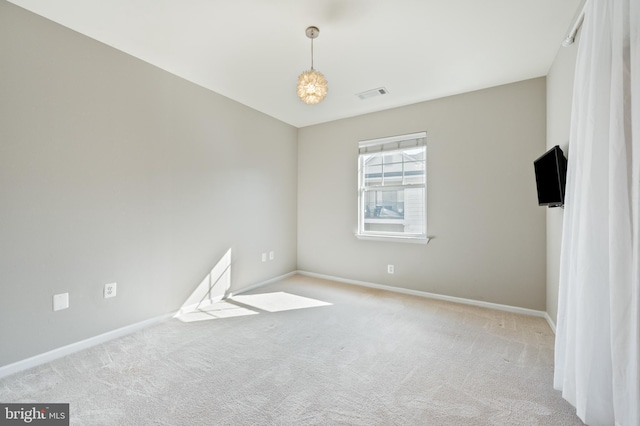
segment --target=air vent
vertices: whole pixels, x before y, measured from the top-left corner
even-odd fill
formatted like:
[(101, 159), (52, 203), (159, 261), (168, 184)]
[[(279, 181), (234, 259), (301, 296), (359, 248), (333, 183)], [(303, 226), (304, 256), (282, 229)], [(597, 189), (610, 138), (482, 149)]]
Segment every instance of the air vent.
[(356, 96), (357, 96), (362, 100), (368, 99), (374, 97), (388, 94), (388, 90), (384, 87), (380, 87), (380, 88), (373, 89), (363, 92), (356, 94)]

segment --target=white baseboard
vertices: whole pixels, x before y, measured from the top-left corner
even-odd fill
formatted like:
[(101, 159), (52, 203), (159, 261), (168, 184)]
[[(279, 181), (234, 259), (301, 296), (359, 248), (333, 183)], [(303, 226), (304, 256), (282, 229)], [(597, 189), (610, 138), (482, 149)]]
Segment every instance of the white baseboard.
[[(189, 309), (216, 302), (216, 300), (209, 300), (202, 303), (183, 308), (179, 311), (149, 319), (114, 330), (74, 343), (19, 361), (0, 367), (0, 379), (8, 376), (55, 360), (80, 351), (135, 332), (160, 323), (175, 316), (181, 312), (185, 312)], [(296, 270), (286, 274), (246, 287), (233, 293), (229, 293), (226, 297), (230, 297), (234, 294), (240, 294), (286, 278), (296, 274)]]
[[(434, 299), (469, 305), (493, 309), (531, 316), (546, 318), (548, 316), (547, 312), (512, 306), (475, 300), (432, 293), (384, 285), (362, 281), (348, 279), (298, 270), (297, 274), (313, 277), (335, 281), (343, 283), (384, 290), (399, 293)], [(550, 318), (546, 319), (549, 323)], [(553, 331), (556, 328), (552, 327)]]
[(172, 317), (175, 314), (171, 313), (146, 320), (120, 328), (67, 345), (35, 356), (0, 367), (0, 379), (7, 376), (47, 363), (71, 354), (135, 332), (148, 327), (155, 325)]
[(552, 319), (546, 311), (544, 317), (545, 318), (547, 322), (554, 334), (556, 334), (556, 325), (554, 321)]

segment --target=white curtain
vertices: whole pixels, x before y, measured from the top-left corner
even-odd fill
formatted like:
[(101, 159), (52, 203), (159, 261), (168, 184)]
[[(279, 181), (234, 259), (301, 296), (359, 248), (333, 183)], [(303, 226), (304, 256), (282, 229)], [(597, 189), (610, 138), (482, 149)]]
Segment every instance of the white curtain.
[(554, 385), (576, 409), (579, 417), (588, 425), (640, 426), (640, 205), (639, 201), (640, 181), (640, 0), (587, 0), (580, 40), (576, 67), (568, 161), (567, 187), (562, 240), (559, 305), (556, 341)]

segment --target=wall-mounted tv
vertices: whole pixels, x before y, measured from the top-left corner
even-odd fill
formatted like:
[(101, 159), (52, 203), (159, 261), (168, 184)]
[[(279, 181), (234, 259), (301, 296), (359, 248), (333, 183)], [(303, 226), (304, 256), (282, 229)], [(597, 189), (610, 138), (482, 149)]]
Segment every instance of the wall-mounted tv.
[(534, 161), (534, 165), (537, 189), (538, 200), (539, 206), (559, 207), (564, 205), (566, 179), (567, 161), (562, 151), (559, 146), (555, 146), (540, 157)]

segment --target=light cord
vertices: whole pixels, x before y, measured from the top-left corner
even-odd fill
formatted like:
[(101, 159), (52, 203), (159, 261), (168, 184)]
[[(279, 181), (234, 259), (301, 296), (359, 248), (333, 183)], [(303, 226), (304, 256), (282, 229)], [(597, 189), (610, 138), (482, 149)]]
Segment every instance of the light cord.
[(313, 38), (311, 38), (311, 70), (314, 70), (313, 55)]

